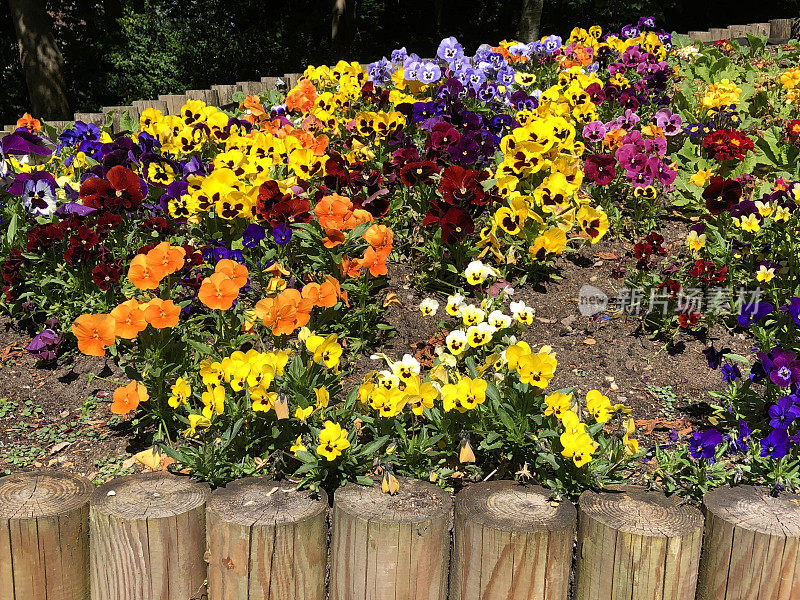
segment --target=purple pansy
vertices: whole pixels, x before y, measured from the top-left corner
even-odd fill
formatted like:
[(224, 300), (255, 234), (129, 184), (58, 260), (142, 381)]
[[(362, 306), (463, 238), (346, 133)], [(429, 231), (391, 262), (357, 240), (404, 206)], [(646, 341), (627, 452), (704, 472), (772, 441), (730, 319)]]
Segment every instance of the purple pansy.
[(774, 306), (770, 303), (766, 302), (760, 302), (756, 301), (756, 302), (746, 304), (742, 306), (741, 312), (737, 319), (740, 326), (747, 328), (751, 325), (760, 321), (774, 310)]
[(790, 445), (788, 433), (785, 429), (780, 428), (776, 428), (766, 437), (761, 440), (761, 457), (771, 456), (771, 458), (778, 459), (782, 458), (788, 454)]
[(705, 458), (710, 462), (714, 462), (715, 453), (718, 445), (723, 442), (723, 436), (717, 429), (712, 428), (702, 432), (695, 432), (690, 441), (690, 454), (694, 459)]

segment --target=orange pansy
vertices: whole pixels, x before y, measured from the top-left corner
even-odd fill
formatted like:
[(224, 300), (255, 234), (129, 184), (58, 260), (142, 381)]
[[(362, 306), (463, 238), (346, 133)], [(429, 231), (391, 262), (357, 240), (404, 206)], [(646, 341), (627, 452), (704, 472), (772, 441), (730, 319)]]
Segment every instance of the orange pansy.
[(333, 248), (345, 242), (346, 241), (346, 237), (345, 233), (337, 229), (333, 228), (326, 228), (325, 230), (326, 236), (323, 240), (323, 245), (327, 248)]
[(185, 249), (180, 246), (173, 246), (167, 241), (160, 243), (154, 248), (147, 253), (147, 263), (154, 269), (163, 273), (162, 277), (173, 273), (181, 269), (185, 263)]
[(294, 330), (307, 324), (310, 319), (310, 314), (313, 304), (310, 300), (302, 298), (301, 293), (295, 289), (287, 289), (276, 297), (271, 316), (274, 321), (273, 328), (273, 334), (278, 335), (291, 334)]
[(131, 299), (122, 303), (112, 310), (110, 314), (115, 320), (115, 333), (116, 337), (124, 339), (133, 339), (148, 326), (144, 313), (136, 299)]
[(217, 262), (215, 269), (215, 273), (223, 273), (231, 279), (238, 288), (243, 287), (247, 282), (249, 274), (248, 269), (243, 265), (235, 261), (228, 259), (222, 259)]
[(150, 263), (145, 255), (137, 254), (131, 262), (128, 273), (128, 278), (133, 284), (137, 288), (141, 290), (150, 290), (157, 289), (164, 275), (160, 265)]
[(231, 308), (234, 301), (238, 296), (240, 287), (225, 273), (217, 272), (208, 277), (203, 280), (198, 294), (198, 297), (202, 303), (212, 310), (220, 309), (227, 310)]
[(391, 249), (393, 242), (393, 234), (392, 230), (384, 225), (374, 224), (363, 234), (363, 238), (377, 251), (385, 250), (386, 248)]
[(114, 391), (113, 398), (113, 402), (110, 409), (113, 414), (123, 415), (137, 409), (140, 402), (148, 401), (149, 396), (145, 386), (136, 381), (132, 381), (126, 386), (118, 388)]
[(381, 252), (376, 251), (372, 246), (366, 249), (364, 257), (360, 262), (360, 267), (369, 269), (370, 274), (374, 277), (388, 274), (386, 263), (388, 252), (386, 256)]
[(172, 300), (163, 300), (159, 298), (155, 298), (149, 301), (147, 308), (144, 311), (144, 316), (147, 322), (155, 328), (158, 329), (173, 327), (178, 324), (181, 308), (175, 304)]
[(115, 333), (116, 321), (111, 315), (99, 314), (84, 314), (75, 319), (72, 325), (72, 331), (78, 341), (79, 349), (83, 354), (100, 357), (105, 356), (105, 347), (113, 345), (116, 339)]

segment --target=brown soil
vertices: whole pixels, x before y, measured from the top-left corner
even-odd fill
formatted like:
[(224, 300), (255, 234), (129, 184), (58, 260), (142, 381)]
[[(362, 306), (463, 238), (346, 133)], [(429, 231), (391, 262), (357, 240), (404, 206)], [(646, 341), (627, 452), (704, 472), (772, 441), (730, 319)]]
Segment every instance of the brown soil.
[[(31, 340), (28, 334), (3, 316), (0, 320), (0, 472), (46, 467), (82, 474), (98, 481), (129, 471), (133, 465), (130, 453), (142, 450), (142, 442), (134, 439), (129, 427), (110, 412), (111, 393), (118, 385), (113, 380), (120, 379), (119, 372), (111, 361), (81, 355), (57, 361), (56, 365), (37, 367), (36, 360), (21, 349)], [(89, 380), (89, 374), (103, 378)]]
[[(577, 299), (581, 285), (592, 284), (613, 298), (623, 282), (610, 276), (619, 260), (631, 246), (630, 241), (607, 239), (557, 261), (557, 278), (538, 286), (526, 285), (517, 289), (513, 297), (535, 307), (535, 321), (523, 337), (532, 345), (551, 345), (560, 363), (550, 389), (573, 387), (581, 399), (589, 389), (599, 389), (613, 401), (631, 406), (643, 448), (663, 441), (672, 428), (686, 436), (707, 412), (708, 391), (723, 389), (720, 373), (710, 371), (701, 352), (710, 342), (747, 356), (750, 344), (746, 336), (715, 325), (703, 338), (682, 331), (669, 346), (642, 331), (639, 320), (606, 313), (588, 318), (578, 312)], [(3, 317), (0, 326), (0, 472), (42, 467), (70, 470), (101, 480), (133, 469), (132, 453), (144, 449), (146, 441), (134, 439), (125, 422), (113, 417), (108, 408), (116, 383), (102, 379), (89, 380), (89, 373), (113, 380), (120, 378), (111, 361), (80, 356), (61, 361), (54, 367), (38, 368), (31, 356), (18, 351), (31, 337)], [(395, 327), (395, 335), (384, 344), (383, 351), (393, 359), (431, 349), (427, 342), (437, 334), (436, 322), (443, 320), (444, 295), (439, 297), (442, 307), (436, 319), (423, 317), (417, 307), (424, 296), (411, 286), (409, 265), (392, 264), (387, 292), (394, 292), (402, 305), (392, 304), (386, 308), (386, 320)], [(354, 385), (366, 371), (382, 367), (367, 356), (359, 358), (345, 386)], [(684, 239), (686, 223), (666, 222), (661, 232), (668, 241)]]

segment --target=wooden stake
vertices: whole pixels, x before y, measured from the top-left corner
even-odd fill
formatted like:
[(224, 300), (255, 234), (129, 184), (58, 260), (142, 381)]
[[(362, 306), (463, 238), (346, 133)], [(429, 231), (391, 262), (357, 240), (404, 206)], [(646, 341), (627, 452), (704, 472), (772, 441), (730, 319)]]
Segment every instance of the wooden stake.
[(426, 482), (400, 477), (400, 492), (394, 496), (383, 494), (378, 486), (368, 487), (351, 484), (337, 490), (334, 496), (333, 529), (331, 552), (330, 600), (445, 600), (447, 593), (447, 577), (450, 549), (450, 534), (452, 501), (448, 493)]
[(709, 31), (711, 39), (710, 41), (717, 41), (724, 40), (728, 38), (728, 28), (710, 28)]
[(800, 495), (785, 493), (772, 497), (767, 488), (747, 486), (717, 488), (707, 493), (703, 501), (706, 517), (706, 531), (698, 585), (698, 600), (794, 600), (800, 597)]
[(211, 493), (207, 508), (208, 572), (209, 600), (325, 600), (325, 583), (327, 560), (327, 524), (328, 500), (324, 490), (316, 494), (297, 490), (295, 485), (287, 482), (277, 482), (264, 478), (248, 478), (231, 483)]
[(576, 576), (576, 600), (615, 600), (619, 598), (632, 598), (638, 600), (694, 600), (703, 531), (703, 516), (699, 510), (682, 502), (676, 497), (631, 486), (615, 486), (608, 491), (600, 493), (586, 491), (579, 498), (578, 556)]
[(791, 37), (792, 31), (792, 19), (773, 19), (769, 21), (770, 25), (770, 32), (769, 36), (771, 39), (782, 40), (787, 40)]
[(201, 597), (206, 576), (205, 551), (205, 502), (210, 490), (207, 485), (194, 482), (187, 478), (160, 473), (149, 473), (122, 477), (100, 486), (92, 495), (90, 504), (91, 600), (193, 600)]
[(36, 471), (31, 473), (13, 474), (0, 479), (0, 600), (86, 600), (89, 596), (89, 574), (88, 503), (92, 488), (89, 481), (63, 472)]
[(571, 502), (550, 503), (551, 492), (539, 486), (523, 486), (511, 481), (492, 481), (473, 485), (456, 495), (455, 503), (454, 536), (455, 541), (450, 583), (450, 599), (455, 600), (566, 600), (568, 592), (576, 525), (576, 510)]

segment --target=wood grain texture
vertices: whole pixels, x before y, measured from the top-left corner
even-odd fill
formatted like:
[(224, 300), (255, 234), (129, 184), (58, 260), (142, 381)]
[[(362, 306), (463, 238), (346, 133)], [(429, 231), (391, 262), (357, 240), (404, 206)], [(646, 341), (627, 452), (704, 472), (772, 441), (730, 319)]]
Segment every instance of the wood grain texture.
[(37, 471), (32, 473), (13, 474), (0, 479), (0, 600), (86, 600), (89, 596), (89, 573), (88, 504), (92, 486), (87, 480), (62, 472)]
[(249, 478), (234, 482), (213, 492), (207, 504), (208, 576), (209, 600), (324, 600), (327, 559), (327, 524), (328, 500), (324, 490), (316, 494), (306, 491), (299, 491), (290, 482), (277, 482), (264, 478)]
[(452, 501), (448, 493), (426, 482), (399, 477), (401, 490), (394, 496), (383, 494), (378, 486), (368, 487), (351, 484), (337, 490), (334, 496), (333, 527), (331, 554), (330, 600), (384, 600), (389, 597), (398, 600), (445, 600), (447, 596), (447, 575), (449, 566)]
[(538, 486), (523, 486), (511, 481), (491, 481), (472, 485), (456, 495), (454, 518), (454, 549), (451, 569), (450, 600), (567, 600), (573, 545), (576, 529), (576, 509), (570, 502), (550, 503), (550, 491)]
[(101, 486), (92, 495), (90, 504), (91, 600), (194, 600), (203, 593), (206, 570), (204, 554), (206, 544), (205, 523), (205, 502), (210, 491), (207, 485), (194, 482), (187, 478), (161, 473), (149, 473), (122, 477)]
[(772, 497), (766, 487), (738, 486), (733, 488), (725, 487), (715, 489), (705, 495), (703, 503), (706, 516), (706, 538), (704, 542), (698, 586), (697, 600), (792, 600), (800, 596), (800, 495), (787, 493)]
[(703, 517), (698, 509), (682, 503), (678, 498), (632, 486), (615, 486), (602, 493), (586, 491), (579, 498), (578, 554), (575, 600), (694, 600), (698, 567), (703, 534)]

